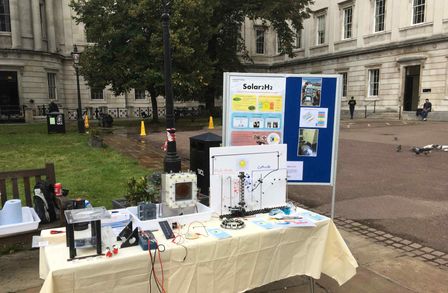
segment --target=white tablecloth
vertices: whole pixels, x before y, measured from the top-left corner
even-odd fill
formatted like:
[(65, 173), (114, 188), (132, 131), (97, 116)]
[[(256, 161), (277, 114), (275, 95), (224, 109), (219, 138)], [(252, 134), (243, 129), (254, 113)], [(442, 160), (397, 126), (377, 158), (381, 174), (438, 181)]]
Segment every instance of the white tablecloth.
[[(211, 236), (192, 240), (186, 240), (183, 244), (188, 248), (188, 255), (183, 262), (186, 252), (184, 248), (166, 240), (160, 230), (154, 233), (158, 241), (166, 246), (166, 251), (162, 253), (163, 270), (165, 279), (164, 286), (167, 292), (179, 293), (184, 292), (238, 292), (258, 287), (274, 281), (297, 275), (307, 275), (319, 280), (321, 272), (334, 279), (341, 285), (356, 274), (357, 263), (331, 220), (327, 219), (312, 228), (291, 228), (266, 230), (248, 222), (243, 230), (230, 231), (231, 238), (219, 240)], [(49, 241), (49, 245), (40, 249), (40, 277), (46, 280), (40, 292), (133, 292), (149, 292), (149, 280), (150, 264), (148, 252), (142, 251), (140, 246), (122, 249), (110, 259), (103, 256), (72, 261), (67, 261), (69, 255), (65, 240), (65, 234), (50, 235), (48, 229), (40, 235)], [(219, 227), (219, 221), (213, 220), (205, 224), (211, 227)], [(156, 261), (157, 275), (161, 277), (160, 264)], [(151, 292), (158, 292), (154, 284)], [(204, 233), (202, 228), (194, 228), (199, 232)]]

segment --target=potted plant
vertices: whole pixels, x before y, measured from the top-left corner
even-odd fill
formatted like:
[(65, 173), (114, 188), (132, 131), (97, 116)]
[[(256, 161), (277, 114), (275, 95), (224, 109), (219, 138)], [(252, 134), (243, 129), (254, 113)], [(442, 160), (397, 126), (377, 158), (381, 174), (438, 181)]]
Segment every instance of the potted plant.
[(154, 173), (148, 176), (143, 176), (138, 178), (132, 177), (127, 181), (127, 189), (124, 198), (120, 199), (112, 200), (112, 205), (114, 209), (123, 208), (134, 206), (141, 202), (149, 202), (156, 203), (160, 201), (160, 195), (161, 177), (160, 173)]

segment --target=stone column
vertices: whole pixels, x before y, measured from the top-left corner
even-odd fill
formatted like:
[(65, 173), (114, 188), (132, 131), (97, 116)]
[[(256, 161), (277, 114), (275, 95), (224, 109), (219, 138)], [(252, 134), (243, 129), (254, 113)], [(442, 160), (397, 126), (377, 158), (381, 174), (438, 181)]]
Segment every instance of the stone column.
[(34, 46), (34, 50), (39, 51), (43, 50), (42, 49), (42, 33), (40, 15), (40, 11), (39, 0), (31, 0), (32, 18), (33, 32)]
[(20, 0), (10, 0), (10, 14), (11, 26), (12, 48), (16, 49), (21, 47), (21, 33), (20, 20), (19, 7), (18, 1)]
[(52, 0), (46, 0), (45, 5), (46, 12), (47, 28), (48, 52), (56, 52), (56, 35), (55, 31), (54, 10), (54, 1)]

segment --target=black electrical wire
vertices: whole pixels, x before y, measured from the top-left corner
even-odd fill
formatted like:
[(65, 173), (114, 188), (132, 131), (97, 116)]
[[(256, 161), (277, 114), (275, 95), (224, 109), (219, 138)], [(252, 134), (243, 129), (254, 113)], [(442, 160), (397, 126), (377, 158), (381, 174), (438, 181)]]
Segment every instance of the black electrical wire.
[(262, 181), (269, 175), (273, 172), (277, 171), (280, 169), (275, 169), (273, 170), (272, 170), (269, 172), (264, 176), (260, 179), (257, 180), (258, 184), (250, 191), (252, 192), (257, 189), (260, 184), (264, 182)]

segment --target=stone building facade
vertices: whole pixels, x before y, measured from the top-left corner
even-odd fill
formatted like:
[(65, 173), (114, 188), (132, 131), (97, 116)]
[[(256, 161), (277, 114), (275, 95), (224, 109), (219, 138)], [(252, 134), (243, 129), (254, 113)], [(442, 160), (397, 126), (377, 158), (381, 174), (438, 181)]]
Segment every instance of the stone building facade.
[(358, 102), (358, 109), (364, 111), (366, 106), (370, 113), (375, 105), (377, 112), (401, 113), (404, 117), (412, 117), (417, 109), (422, 105), (427, 97), (433, 104), (433, 117), (438, 116), (448, 118), (448, 1), (444, 0), (316, 0), (311, 7), (311, 17), (304, 22), (304, 29), (296, 33), (295, 57), (291, 58), (279, 53), (276, 33), (272, 28), (262, 26), (261, 22), (246, 20), (242, 30), (246, 45), (255, 63), (247, 65), (248, 71), (265, 72), (343, 74), (343, 109), (348, 109), (347, 100), (353, 95)]
[[(69, 6), (70, 0), (0, 0), (0, 116), (10, 113), (15, 113), (22, 110), (24, 105), (29, 109), (33, 109), (35, 115), (39, 113), (38, 109), (54, 101), (65, 110), (70, 111), (70, 115), (75, 115), (77, 106), (77, 98), (76, 77), (71, 54), (76, 43), (80, 52), (88, 44), (85, 37), (83, 25), (76, 24), (72, 17), (74, 13)], [(102, 107), (116, 116), (120, 114), (124, 116), (132, 113), (117, 109), (149, 108), (150, 104), (149, 95), (143, 91), (137, 91), (133, 90), (123, 96), (115, 96), (109, 91), (105, 89), (90, 89), (82, 78), (80, 77), (82, 106), (90, 111)], [(163, 107), (163, 98), (158, 105)]]

